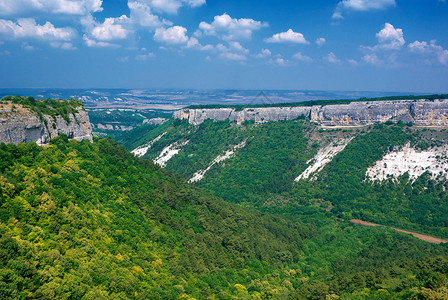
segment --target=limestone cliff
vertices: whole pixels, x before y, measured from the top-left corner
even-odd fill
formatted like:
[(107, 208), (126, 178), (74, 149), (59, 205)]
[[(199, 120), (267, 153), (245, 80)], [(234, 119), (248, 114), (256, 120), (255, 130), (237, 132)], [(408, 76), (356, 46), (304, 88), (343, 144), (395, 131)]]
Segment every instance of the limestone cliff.
[(68, 113), (65, 119), (61, 115), (52, 116), (44, 114), (40, 115), (32, 110), (21, 105), (15, 105), (7, 103), (0, 106), (0, 142), (17, 144), (22, 142), (26, 143), (31, 142), (35, 142), (40, 145), (45, 145), (49, 143), (50, 139), (56, 137), (61, 133), (66, 134), (71, 139), (82, 140), (86, 139), (92, 141), (91, 127), (88, 115), (82, 106), (74, 108), (75, 113)]
[(185, 109), (174, 112), (173, 117), (179, 119), (187, 119), (189, 123), (199, 125), (207, 119), (211, 119), (217, 121), (227, 120), (239, 122), (248, 121), (253, 121), (260, 123), (271, 121), (290, 120), (303, 116), (307, 117), (312, 121), (325, 126), (359, 126), (372, 124), (391, 120), (396, 122), (400, 120), (407, 122), (412, 122), (416, 125), (423, 126), (448, 126), (448, 100), (435, 100), (431, 101), (422, 99), (417, 100), (376, 101), (368, 102), (354, 102), (347, 104), (319, 106), (284, 107), (252, 108), (246, 108), (242, 110), (237, 110), (233, 108), (199, 109)]

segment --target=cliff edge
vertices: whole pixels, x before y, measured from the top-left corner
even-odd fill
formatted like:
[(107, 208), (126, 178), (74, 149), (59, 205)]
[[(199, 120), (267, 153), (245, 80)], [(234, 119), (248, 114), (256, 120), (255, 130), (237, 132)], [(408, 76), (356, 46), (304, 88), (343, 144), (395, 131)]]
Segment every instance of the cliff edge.
[(91, 126), (88, 116), (81, 101), (73, 100), (37, 100), (30, 97), (14, 97), (8, 96), (0, 100), (0, 142), (17, 144), (22, 143), (35, 142), (39, 145), (47, 145), (51, 139), (56, 137), (60, 134), (66, 134), (69, 139), (86, 140), (92, 141)]
[(207, 119), (218, 121), (228, 120), (237, 122), (252, 121), (256, 123), (285, 120), (292, 120), (303, 116), (308, 118), (312, 121), (324, 126), (361, 126), (384, 122), (390, 120), (395, 122), (402, 121), (407, 123), (411, 122), (419, 126), (448, 126), (448, 99), (440, 99), (431, 100), (421, 99), (419, 100), (407, 100), (354, 102), (346, 104), (304, 106), (286, 107), (262, 107), (246, 108), (239, 110), (232, 108), (214, 108), (192, 109), (183, 109), (175, 112), (173, 117), (179, 119), (187, 119), (189, 123), (197, 125), (203, 122)]

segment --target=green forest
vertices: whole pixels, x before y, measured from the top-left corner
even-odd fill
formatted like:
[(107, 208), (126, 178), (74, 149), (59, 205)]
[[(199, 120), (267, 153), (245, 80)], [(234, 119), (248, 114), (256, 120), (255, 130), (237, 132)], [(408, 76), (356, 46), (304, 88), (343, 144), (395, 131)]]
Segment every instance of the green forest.
[(95, 139), (94, 143), (69, 141), (66, 136), (60, 136), (47, 147), (39, 147), (34, 143), (14, 145), (0, 144), (0, 286), (0, 298), (5, 299), (280, 299), (389, 299), (393, 298), (442, 299), (447, 297), (448, 250), (446, 246), (428, 244), (386, 229), (358, 227), (335, 218), (333, 214), (313, 207), (296, 207), (294, 211), (262, 212), (226, 202), (190, 184), (177, 175), (161, 169), (148, 160), (136, 158), (111, 139)]
[[(163, 149), (174, 143), (189, 141), (176, 156), (167, 162), (166, 169), (173, 171), (187, 180), (197, 171), (206, 169), (215, 158), (234, 146), (244, 141), (246, 146), (237, 150), (234, 156), (212, 167), (197, 185), (229, 202), (265, 210), (273, 206), (282, 207), (288, 210), (297, 206), (319, 206), (325, 208), (331, 205), (331, 212), (336, 216), (343, 219), (360, 219), (367, 221), (433, 235), (443, 238), (448, 238), (448, 193), (446, 189), (446, 179), (433, 178), (427, 173), (416, 180), (410, 180), (407, 173), (397, 180), (390, 179), (382, 182), (372, 182), (364, 177), (367, 169), (392, 149), (402, 147), (408, 143), (420, 149), (426, 149), (432, 146), (440, 146), (448, 142), (448, 134), (446, 130), (414, 128), (411, 124), (389, 122), (360, 128), (336, 129), (324, 130), (305, 119), (289, 121), (270, 122), (259, 124), (247, 122), (240, 127), (228, 121), (215, 122), (208, 120), (197, 126), (178, 120), (148, 132), (154, 138), (162, 133), (166, 132), (162, 139), (153, 144), (144, 158), (155, 159)], [(308, 163), (323, 145), (342, 138), (353, 138), (346, 148), (333, 159), (319, 174), (316, 180), (301, 180), (295, 184), (294, 179), (307, 168)]]
[(63, 118), (68, 122), (69, 120), (69, 115), (77, 113), (77, 108), (84, 108), (84, 104), (81, 101), (74, 99), (67, 100), (65, 101), (49, 99), (36, 99), (32, 97), (7, 96), (0, 99), (0, 104), (11, 102), (14, 105), (20, 105), (24, 107), (29, 109), (38, 115), (40, 119), (46, 122), (43, 117), (43, 115), (49, 115), (55, 120), (57, 116), (61, 116)]

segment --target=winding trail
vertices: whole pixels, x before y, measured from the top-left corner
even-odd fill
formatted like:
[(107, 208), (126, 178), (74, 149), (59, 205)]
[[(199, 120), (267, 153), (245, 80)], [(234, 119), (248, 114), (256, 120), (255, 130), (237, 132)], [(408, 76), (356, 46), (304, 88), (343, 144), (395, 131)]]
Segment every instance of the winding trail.
[(448, 240), (443, 239), (430, 236), (412, 232), (392, 227), (382, 225), (368, 222), (360, 220), (353, 219), (349, 221), (354, 224), (365, 226), (381, 226), (385, 227), (390, 228), (399, 232), (410, 234), (415, 237), (426, 242), (437, 244), (441, 244), (448, 243)]

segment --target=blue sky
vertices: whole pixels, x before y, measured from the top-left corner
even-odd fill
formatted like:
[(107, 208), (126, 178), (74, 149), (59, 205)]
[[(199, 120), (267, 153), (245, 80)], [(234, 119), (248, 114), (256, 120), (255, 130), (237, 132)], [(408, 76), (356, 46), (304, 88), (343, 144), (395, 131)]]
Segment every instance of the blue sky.
[(448, 92), (448, 0), (260, 0), (256, 1), (238, 0), (221, 1), (213, 0), (0, 0), (0, 87), (111, 88), (184, 88), (207, 89), (282, 89), (420, 92), (437, 93)]

